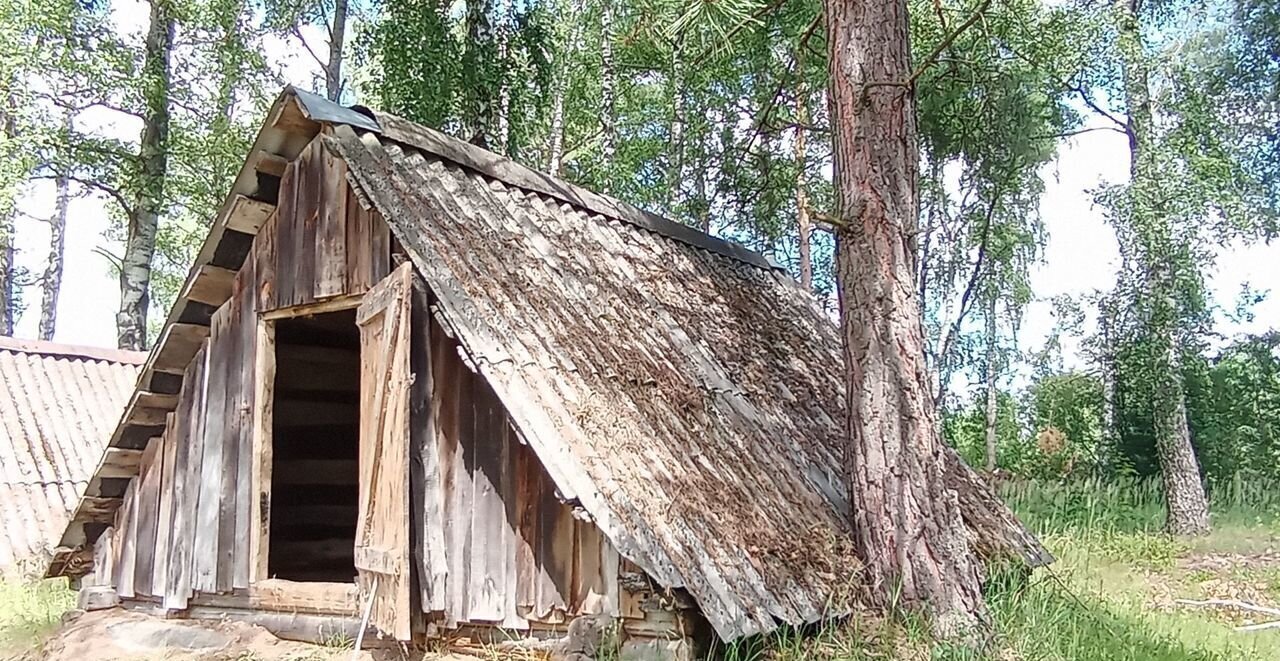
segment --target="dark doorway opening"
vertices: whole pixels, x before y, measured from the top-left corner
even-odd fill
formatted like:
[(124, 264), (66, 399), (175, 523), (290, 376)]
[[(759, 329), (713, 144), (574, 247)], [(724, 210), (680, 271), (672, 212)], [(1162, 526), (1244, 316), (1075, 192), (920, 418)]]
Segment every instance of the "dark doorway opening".
[(272, 486), (268, 556), (268, 574), (273, 577), (298, 581), (350, 582), (355, 575), (353, 552), (358, 503), (360, 349), (354, 309), (275, 321), (276, 373), (274, 388)]

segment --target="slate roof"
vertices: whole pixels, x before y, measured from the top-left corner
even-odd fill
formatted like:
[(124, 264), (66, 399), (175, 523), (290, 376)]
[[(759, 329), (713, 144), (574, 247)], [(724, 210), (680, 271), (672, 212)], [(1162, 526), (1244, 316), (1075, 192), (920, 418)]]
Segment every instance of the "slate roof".
[(439, 137), (429, 130), (379, 113), (380, 135), (340, 127), (329, 143), (346, 158), (354, 179), (388, 222), (437, 298), (439, 310), (566, 497), (578, 499), (621, 552), (665, 586), (687, 588), (723, 639), (772, 630), (780, 622), (809, 622), (848, 611), (857, 567), (848, 539), (847, 498), (840, 474), (841, 454), (842, 360), (834, 327), (817, 304), (784, 273), (718, 245), (685, 240), (665, 226), (621, 219), (627, 214), (602, 215), (565, 202), (564, 190), (553, 197), (483, 175), (413, 147)]
[(28, 560), (41, 560), (56, 544), (92, 473), (132, 391), (145, 353), (78, 347), (0, 337), (0, 571), (21, 571), (41, 568), (23, 566)]

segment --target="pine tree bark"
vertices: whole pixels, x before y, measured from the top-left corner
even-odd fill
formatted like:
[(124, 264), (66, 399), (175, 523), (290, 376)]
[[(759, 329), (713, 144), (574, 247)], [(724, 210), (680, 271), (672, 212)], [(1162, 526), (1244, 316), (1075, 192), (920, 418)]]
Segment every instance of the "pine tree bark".
[(602, 192), (608, 193), (612, 190), (614, 167), (614, 161), (616, 157), (616, 75), (613, 50), (614, 28), (614, 2), (610, 0), (603, 0), (601, 18), (601, 101), (600, 110), (601, 132), (601, 160), (604, 170), (601, 187)]
[[(50, 342), (54, 337), (57, 319), (57, 308), (62, 281), (65, 245), (65, 231), (70, 199), (70, 181), (65, 171), (56, 178), (56, 199), (54, 213), (50, 220), (50, 241), (46, 264), (41, 280), (42, 290), (41, 313), (38, 330), (40, 339)], [(67, 128), (70, 135), (70, 115), (68, 115)]]
[(335, 103), (340, 100), (343, 85), (342, 74), (343, 53), (344, 49), (348, 10), (348, 0), (335, 0), (334, 14), (330, 28), (330, 34), (328, 60), (325, 67), (326, 87), (326, 97)]
[(147, 344), (147, 315), (150, 298), (151, 265), (154, 254), (159, 217), (164, 204), (165, 182), (167, 176), (170, 99), (170, 62), (175, 24), (167, 0), (152, 0), (143, 67), (145, 107), (144, 125), (140, 145), (141, 176), (134, 206), (129, 215), (125, 248), (120, 274), (121, 300), (117, 321), (119, 349), (144, 350)]
[(928, 613), (936, 633), (947, 638), (968, 638), (991, 627), (980, 591), (982, 566), (968, 542), (958, 491), (946, 487), (947, 451), (941, 440), (925, 362), (916, 281), (916, 233), (918, 221), (918, 154), (914, 94), (904, 85), (911, 73), (906, 0), (825, 0), (831, 74), (829, 96), (834, 137), (833, 177), (840, 228), (836, 237), (837, 273), (848, 397), (847, 452), (854, 544), (864, 568), (870, 601), (881, 608), (904, 606)]
[(985, 378), (985, 459), (986, 471), (990, 474), (995, 472), (998, 466), (997, 457), (998, 394), (997, 385), (997, 378), (998, 371), (996, 333), (997, 329), (996, 316), (996, 298), (990, 295), (987, 302), (986, 319), (986, 342), (984, 366)]
[(1208, 503), (1187, 425), (1184, 386), (1180, 368), (1179, 311), (1177, 289), (1176, 255), (1180, 250), (1168, 214), (1161, 208), (1160, 173), (1152, 142), (1154, 130), (1147, 59), (1140, 18), (1141, 0), (1117, 0), (1115, 9), (1127, 113), (1127, 132), (1131, 161), (1129, 224), (1138, 249), (1139, 267), (1145, 281), (1147, 338), (1151, 348), (1149, 369), (1152, 380), (1153, 425), (1168, 513), (1166, 528), (1173, 534), (1194, 535), (1207, 533), (1210, 527)]
[(796, 190), (798, 257), (800, 264), (800, 284), (807, 291), (812, 291), (811, 222), (809, 211), (807, 183), (807, 161), (806, 126), (809, 121), (807, 102), (808, 89), (805, 80), (804, 61), (804, 47), (799, 47), (795, 53), (796, 89), (795, 117), (796, 125), (794, 130), (793, 143), (796, 172)]

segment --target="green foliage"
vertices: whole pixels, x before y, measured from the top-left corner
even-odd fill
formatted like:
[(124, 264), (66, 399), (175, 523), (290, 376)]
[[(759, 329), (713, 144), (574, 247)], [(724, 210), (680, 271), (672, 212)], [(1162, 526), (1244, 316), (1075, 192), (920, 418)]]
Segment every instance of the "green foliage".
[(75, 594), (67, 588), (66, 579), (34, 580), (11, 577), (0, 580), (0, 653), (13, 649), (29, 648), (58, 623), (63, 614), (75, 605)]

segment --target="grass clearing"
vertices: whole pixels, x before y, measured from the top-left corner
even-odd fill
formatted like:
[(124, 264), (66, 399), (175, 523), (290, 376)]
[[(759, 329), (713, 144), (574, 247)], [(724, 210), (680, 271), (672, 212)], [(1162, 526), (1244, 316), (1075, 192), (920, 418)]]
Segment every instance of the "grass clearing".
[(55, 628), (64, 613), (75, 606), (75, 593), (68, 588), (65, 579), (37, 580), (15, 577), (0, 579), (0, 653), (31, 648), (38, 645), (40, 640)]

